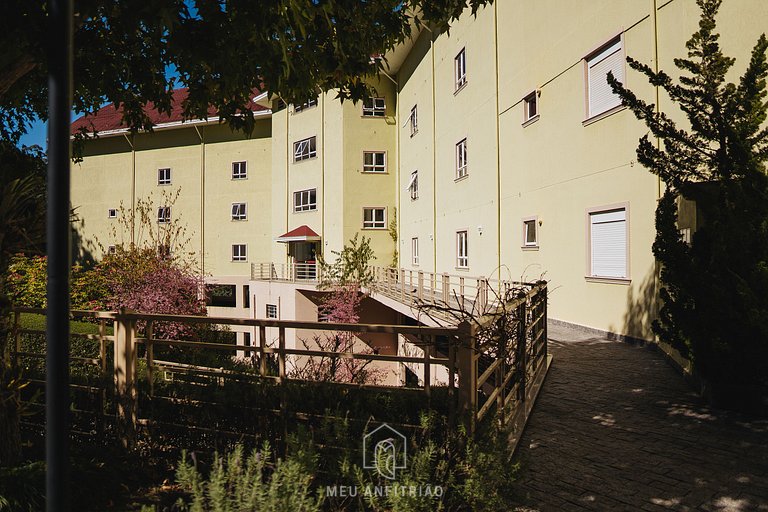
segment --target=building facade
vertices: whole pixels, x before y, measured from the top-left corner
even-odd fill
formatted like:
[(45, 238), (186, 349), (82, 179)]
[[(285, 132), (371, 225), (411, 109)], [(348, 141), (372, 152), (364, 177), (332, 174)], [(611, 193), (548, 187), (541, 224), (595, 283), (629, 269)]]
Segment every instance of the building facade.
[[(512, 280), (549, 280), (551, 318), (614, 333), (648, 339), (657, 297), (657, 267), (651, 251), (654, 235), (654, 211), (664, 185), (636, 162), (636, 143), (648, 131), (613, 95), (604, 77), (609, 70), (633, 91), (674, 118), (684, 121), (664, 93), (626, 65), (626, 55), (676, 76), (673, 58), (686, 55), (685, 42), (696, 29), (700, 14), (694, 0), (621, 0), (562, 4), (555, 0), (497, 1), (474, 15), (465, 14), (445, 33), (418, 29), (411, 40), (388, 53), (386, 70), (372, 83), (377, 95), (361, 103), (339, 102), (332, 91), (287, 107), (267, 93), (254, 96), (254, 110), (259, 120), (254, 134), (247, 139), (214, 122), (159, 121), (156, 132), (129, 137), (111, 117), (72, 172), (72, 198), (82, 222), (78, 229), (84, 247), (98, 258), (116, 220), (109, 212), (150, 196), (159, 202), (163, 191), (181, 190), (170, 214), (187, 222), (193, 248), (210, 283), (229, 286), (236, 299), (211, 308), (210, 314), (261, 318), (314, 319), (318, 303), (312, 294), (313, 265), (319, 253), (328, 258), (358, 232), (371, 238), (379, 266), (395, 265), (407, 271)], [(745, 68), (752, 47), (768, 23), (768, 2), (732, 0), (723, 4), (717, 23), (725, 53), (736, 58), (732, 80)], [(376, 309), (387, 322), (406, 321), (408, 307)], [(103, 109), (94, 119), (110, 117)]]

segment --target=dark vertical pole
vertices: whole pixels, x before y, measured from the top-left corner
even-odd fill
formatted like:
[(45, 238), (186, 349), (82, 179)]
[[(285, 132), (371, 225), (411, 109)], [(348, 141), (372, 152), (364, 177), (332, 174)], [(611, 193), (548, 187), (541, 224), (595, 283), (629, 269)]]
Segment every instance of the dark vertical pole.
[(70, 202), (70, 123), (72, 80), (72, 0), (49, 0), (48, 82), (49, 92), (47, 212), (47, 245), (48, 265), (47, 304), (46, 459), (47, 464), (46, 491), (48, 512), (69, 510), (68, 486), (69, 390), (69, 312), (70, 232), (69, 218)]

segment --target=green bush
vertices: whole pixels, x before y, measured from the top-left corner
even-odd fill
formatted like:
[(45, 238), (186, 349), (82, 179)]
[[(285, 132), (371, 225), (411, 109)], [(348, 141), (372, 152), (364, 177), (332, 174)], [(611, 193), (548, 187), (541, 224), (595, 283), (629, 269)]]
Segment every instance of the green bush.
[(189, 463), (186, 451), (182, 456), (176, 474), (177, 483), (190, 494), (187, 499), (181, 499), (176, 503), (179, 510), (198, 512), (309, 512), (321, 510), (322, 498), (311, 491), (314, 471), (309, 458), (298, 455), (271, 463), (271, 447), (265, 443), (261, 450), (253, 450), (246, 459), (242, 445), (237, 445), (232, 452), (224, 456), (215, 455), (210, 474), (206, 478), (195, 465)]
[(45, 481), (45, 464), (40, 461), (24, 465), (10, 468), (0, 468), (0, 512), (35, 512), (44, 509), (45, 505), (44, 495)]

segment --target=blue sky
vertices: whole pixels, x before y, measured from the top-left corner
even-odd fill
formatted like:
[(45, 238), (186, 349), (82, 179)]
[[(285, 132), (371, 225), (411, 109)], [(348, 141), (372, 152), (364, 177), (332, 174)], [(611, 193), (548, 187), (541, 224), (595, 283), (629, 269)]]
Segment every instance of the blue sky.
[(38, 145), (45, 149), (47, 145), (46, 141), (47, 137), (47, 123), (38, 120), (35, 122), (27, 133), (21, 137), (19, 144), (29, 146)]

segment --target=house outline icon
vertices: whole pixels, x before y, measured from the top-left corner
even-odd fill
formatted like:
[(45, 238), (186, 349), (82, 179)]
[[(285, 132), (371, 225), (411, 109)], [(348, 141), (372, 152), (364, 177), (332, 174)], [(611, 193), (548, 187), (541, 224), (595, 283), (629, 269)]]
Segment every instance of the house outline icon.
[[(394, 479), (394, 471), (398, 469), (405, 469), (407, 465), (407, 441), (404, 435), (386, 423), (383, 423), (372, 431), (363, 436), (363, 469), (376, 469), (381, 476), (390, 479)], [(390, 447), (395, 451), (395, 455), (391, 469), (391, 474), (384, 474), (379, 466), (377, 459), (377, 449), (381, 446)], [(400, 451), (397, 450), (399, 444)], [(375, 442), (378, 438), (379, 442)]]

